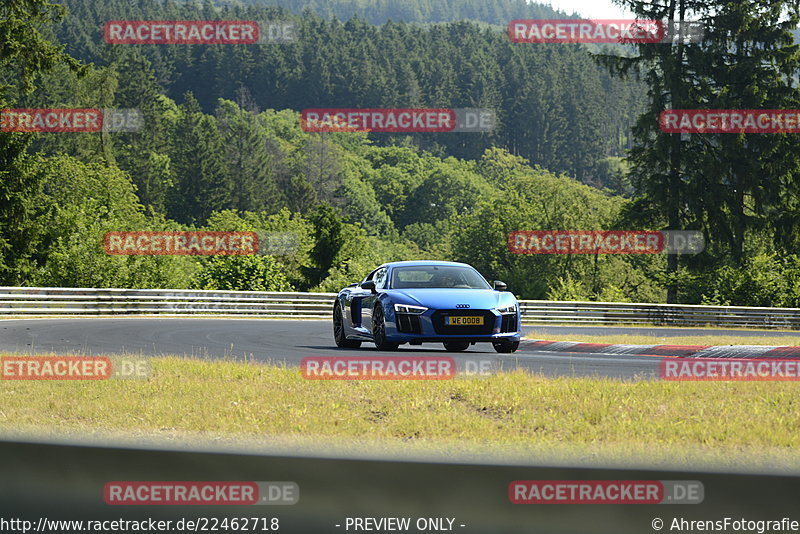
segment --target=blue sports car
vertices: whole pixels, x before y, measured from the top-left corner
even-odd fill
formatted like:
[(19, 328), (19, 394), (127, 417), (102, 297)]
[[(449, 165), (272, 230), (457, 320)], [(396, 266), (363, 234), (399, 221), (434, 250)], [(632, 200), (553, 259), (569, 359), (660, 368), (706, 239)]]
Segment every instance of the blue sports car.
[(520, 308), (516, 299), (503, 282), (495, 281), (493, 286), (471, 266), (461, 263), (437, 261), (405, 261), (384, 264), (374, 270), (360, 283), (352, 284), (339, 292), (333, 311), (333, 326), (336, 345), (343, 348), (358, 348), (364, 340), (373, 342), (379, 350), (395, 350), (401, 344), (419, 345), (429, 342), (440, 342), (449, 351), (463, 351), (476, 342), (491, 342), (497, 352), (511, 353), (517, 350), (520, 340)]

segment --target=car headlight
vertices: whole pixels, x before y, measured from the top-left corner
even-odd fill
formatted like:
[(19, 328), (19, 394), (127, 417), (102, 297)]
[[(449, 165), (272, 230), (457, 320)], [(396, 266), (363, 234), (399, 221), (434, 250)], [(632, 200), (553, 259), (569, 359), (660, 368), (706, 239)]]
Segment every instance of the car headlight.
[(497, 308), (498, 312), (501, 314), (516, 314), (517, 312), (517, 306), (516, 304), (514, 305)]
[(410, 305), (394, 304), (394, 308), (396, 313), (407, 314), (412, 314), (419, 315), (423, 313), (429, 309), (425, 307)]

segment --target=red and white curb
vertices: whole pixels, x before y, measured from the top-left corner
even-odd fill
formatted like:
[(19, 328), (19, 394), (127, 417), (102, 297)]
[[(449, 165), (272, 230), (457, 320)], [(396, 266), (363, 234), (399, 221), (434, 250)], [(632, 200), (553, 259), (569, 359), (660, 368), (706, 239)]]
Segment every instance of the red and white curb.
[(659, 345), (640, 345), (606, 344), (560, 341), (532, 340), (523, 340), (520, 348), (526, 351), (533, 351), (619, 355), (633, 355), (663, 357), (722, 358), (800, 358), (800, 346), (757, 346), (747, 345), (713, 346)]

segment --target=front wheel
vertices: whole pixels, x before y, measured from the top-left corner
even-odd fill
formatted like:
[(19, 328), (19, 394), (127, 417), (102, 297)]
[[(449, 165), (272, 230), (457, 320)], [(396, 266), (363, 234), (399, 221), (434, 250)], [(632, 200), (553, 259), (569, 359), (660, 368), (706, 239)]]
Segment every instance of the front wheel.
[(466, 350), (470, 346), (470, 342), (459, 342), (451, 341), (449, 342), (443, 342), (444, 348), (449, 352), (460, 352)]
[(360, 347), (361, 343), (360, 341), (348, 340), (345, 335), (343, 318), (340, 306), (339, 306), (338, 302), (335, 306), (333, 314), (333, 321), (334, 337), (337, 347), (342, 348), (356, 348)]
[(514, 353), (518, 348), (520, 343), (517, 339), (517, 341), (498, 341), (492, 342), (494, 349), (499, 353)]
[(382, 306), (379, 304), (374, 308), (372, 322), (373, 338), (375, 345), (378, 350), (393, 351), (399, 347), (399, 343), (387, 341), (386, 336), (385, 318)]

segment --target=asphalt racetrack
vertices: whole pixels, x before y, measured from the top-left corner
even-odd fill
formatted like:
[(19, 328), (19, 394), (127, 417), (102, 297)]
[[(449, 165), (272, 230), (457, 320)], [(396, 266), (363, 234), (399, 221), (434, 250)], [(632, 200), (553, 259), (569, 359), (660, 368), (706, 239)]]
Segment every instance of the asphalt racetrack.
[[(446, 353), (441, 344), (429, 344), (413, 347), (404, 344), (397, 352), (378, 352), (371, 343), (364, 343), (360, 349), (338, 349), (333, 342), (331, 321), (325, 320), (296, 320), (193, 318), (61, 318), (57, 319), (20, 319), (0, 320), (0, 352), (23, 354), (102, 355), (122, 354), (152, 356), (174, 355), (213, 359), (250, 360), (298, 365), (302, 358), (312, 356), (347, 356), (448, 355), (489, 359), (504, 369), (523, 368), (549, 376), (600, 376), (618, 378), (655, 378), (660, 358), (651, 356), (587, 353), (568, 353), (536, 351), (524, 345), (513, 355), (498, 355), (489, 343), (475, 344), (465, 353)], [(797, 334), (789, 332), (678, 328), (577, 326), (534, 326), (522, 328), (524, 336), (536, 332), (536, 338), (570, 341), (570, 335), (587, 334), (615, 335), (620, 334), (669, 336), (722, 334), (736, 336), (766, 336), (774, 339), (774, 345), (781, 345), (780, 338)]]

